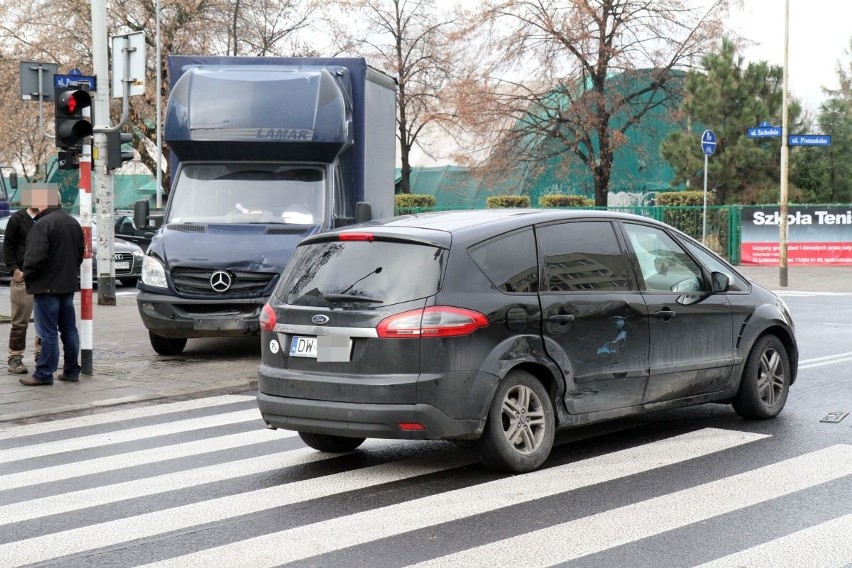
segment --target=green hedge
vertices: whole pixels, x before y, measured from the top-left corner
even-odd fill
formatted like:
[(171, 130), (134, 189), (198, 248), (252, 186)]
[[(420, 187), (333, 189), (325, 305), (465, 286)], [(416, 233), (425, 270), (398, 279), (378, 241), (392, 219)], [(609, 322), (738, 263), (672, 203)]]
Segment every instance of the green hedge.
[(584, 196), (577, 195), (551, 194), (549, 195), (544, 195), (539, 198), (539, 206), (544, 208), (563, 207), (589, 207), (594, 206), (594, 200)]
[(487, 208), (526, 208), (530, 207), (530, 200), (528, 196), (503, 195), (487, 197), (486, 204)]
[(435, 196), (424, 194), (395, 194), (395, 208), (400, 209), (423, 208), (434, 207), (436, 202)]
[[(703, 206), (704, 202), (704, 191), (688, 190), (689, 191), (669, 192), (658, 192), (655, 197), (655, 204), (661, 206)], [(707, 197), (708, 206), (715, 204), (715, 196), (712, 192), (708, 192)]]

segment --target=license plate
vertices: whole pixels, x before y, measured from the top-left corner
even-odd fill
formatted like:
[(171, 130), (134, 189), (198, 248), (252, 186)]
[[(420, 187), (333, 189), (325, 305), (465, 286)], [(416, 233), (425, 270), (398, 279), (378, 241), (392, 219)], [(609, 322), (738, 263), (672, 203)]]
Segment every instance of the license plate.
[(292, 336), (289, 353), (291, 357), (301, 357), (316, 358), (318, 350), (318, 342), (316, 337), (296, 336)]
[(318, 362), (346, 362), (350, 361), (352, 346), (352, 341), (350, 337), (342, 336), (324, 336), (320, 337), (306, 336), (293, 336), (291, 340), (289, 353), (291, 357), (298, 357), (313, 358), (318, 360)]
[(118, 270), (124, 269), (125, 270), (129, 270), (130, 268), (130, 262), (128, 261), (117, 261), (119, 262), (115, 262), (115, 269)]

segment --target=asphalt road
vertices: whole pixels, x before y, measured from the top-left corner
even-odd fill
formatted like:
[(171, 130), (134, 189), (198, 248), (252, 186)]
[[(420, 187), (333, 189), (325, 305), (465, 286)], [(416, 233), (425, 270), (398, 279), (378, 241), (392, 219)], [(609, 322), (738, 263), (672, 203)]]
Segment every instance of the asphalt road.
[(852, 416), (837, 423), (821, 422), (830, 412), (852, 412), (852, 383), (848, 370), (852, 355), (852, 294), (784, 294), (796, 320), (801, 353), (800, 373), (783, 414), (773, 421), (742, 421), (729, 406), (716, 404), (670, 411), (562, 432), (552, 456), (540, 471), (518, 477), (485, 471), (472, 452), (448, 443), (368, 440), (360, 451), (335, 457), (308, 450), (292, 432), (264, 430), (251, 394), (131, 407), (0, 431), (0, 552), (4, 565), (109, 566), (217, 566), (426, 567), (567, 566), (574, 567), (794, 566), (845, 567), (852, 562)]

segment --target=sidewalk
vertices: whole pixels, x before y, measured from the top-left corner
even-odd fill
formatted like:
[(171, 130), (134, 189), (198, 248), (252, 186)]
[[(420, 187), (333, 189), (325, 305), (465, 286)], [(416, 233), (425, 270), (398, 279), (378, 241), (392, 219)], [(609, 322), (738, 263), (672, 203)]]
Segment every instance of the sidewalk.
[[(33, 417), (73, 411), (94, 411), (98, 408), (131, 402), (185, 397), (194, 398), (208, 394), (241, 392), (255, 388), (260, 354), (259, 337), (190, 339), (182, 355), (168, 357), (157, 355), (153, 350), (137, 310), (135, 296), (117, 296), (116, 306), (99, 306), (95, 290), (93, 301), (93, 372), (91, 376), (82, 375), (79, 383), (54, 382), (53, 387), (27, 387), (17, 382), (22, 375), (6, 374), (5, 362), (10, 326), (7, 322), (0, 325), (0, 343), (4, 354), (0, 371), (0, 429)], [(31, 323), (28, 333), (28, 347), (23, 360), (32, 373), (34, 367), (31, 347), (34, 327)], [(8, 294), (1, 297), (0, 314), (8, 314)]]
[[(134, 296), (117, 296), (117, 306), (98, 306), (95, 292), (93, 311), (93, 376), (82, 376), (80, 383), (72, 384), (56, 381), (52, 387), (25, 387), (18, 382), (19, 375), (7, 375), (4, 368), (0, 368), (0, 428), (35, 417), (73, 411), (95, 412), (99, 408), (130, 402), (199, 397), (207, 394), (241, 392), (255, 388), (260, 354), (259, 338), (255, 337), (236, 338), (190, 339), (184, 352), (178, 356), (158, 356), (150, 346), (147, 333), (139, 317)], [(772, 290), (786, 292), (852, 293), (852, 267), (788, 267), (788, 287), (779, 286), (779, 267), (745, 267), (738, 268), (742, 273)], [(8, 345), (9, 324), (0, 324), (0, 343), (4, 354)], [(0, 297), (0, 314), (8, 313), (8, 295)], [(24, 362), (33, 370), (32, 351), (28, 349)], [(30, 326), (29, 344), (34, 328)]]

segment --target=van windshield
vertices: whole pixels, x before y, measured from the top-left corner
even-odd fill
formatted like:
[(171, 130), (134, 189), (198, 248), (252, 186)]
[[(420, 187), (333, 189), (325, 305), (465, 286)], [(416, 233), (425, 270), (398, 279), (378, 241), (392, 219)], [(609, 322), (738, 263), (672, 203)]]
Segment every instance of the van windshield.
[(257, 163), (237, 162), (233, 163), (186, 163), (182, 167), (170, 200), (167, 223), (187, 223), (191, 222), (233, 224), (258, 223), (273, 223), (311, 225), (321, 224), (324, 217), (325, 203), (325, 173), (322, 167), (284, 165), (276, 163)]

